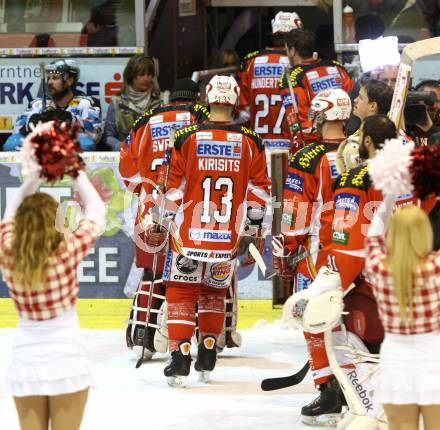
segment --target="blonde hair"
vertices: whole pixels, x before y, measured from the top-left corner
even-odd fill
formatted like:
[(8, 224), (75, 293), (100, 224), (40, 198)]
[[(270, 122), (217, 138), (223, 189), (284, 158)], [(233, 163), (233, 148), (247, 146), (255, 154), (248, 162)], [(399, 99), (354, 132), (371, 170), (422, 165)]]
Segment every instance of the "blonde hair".
[(42, 193), (36, 193), (25, 198), (18, 208), (15, 217), (14, 237), (12, 247), (14, 258), (14, 267), (13, 278), (15, 286), (30, 291), (34, 291), (42, 288), (46, 277), (48, 258), (59, 245), (64, 238), (62, 234), (56, 230), (55, 226), (58, 204), (56, 200), (48, 194)]
[(397, 210), (391, 220), (386, 239), (388, 258), (387, 260), (392, 273), (393, 280), (394, 292), (398, 300), (402, 319), (405, 320), (412, 319), (413, 313), (413, 274), (416, 269), (428, 255), (432, 251), (433, 245), (433, 234), (430, 222), (428, 217), (424, 211), (418, 207), (411, 205)]

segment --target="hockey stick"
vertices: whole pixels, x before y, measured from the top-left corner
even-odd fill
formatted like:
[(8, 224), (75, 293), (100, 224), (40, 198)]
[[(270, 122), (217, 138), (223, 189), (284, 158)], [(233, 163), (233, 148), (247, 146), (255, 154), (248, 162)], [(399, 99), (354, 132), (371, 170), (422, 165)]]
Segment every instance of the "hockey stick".
[(415, 42), (406, 46), (401, 55), (401, 60), (397, 77), (390, 110), (388, 115), (395, 124), (397, 128), (404, 128), (404, 119), (403, 114), (410, 81), (411, 74), (414, 63), (419, 59), (440, 53), (440, 37), (436, 37)]
[[(277, 275), (277, 272), (268, 270), (266, 265), (264, 262), (263, 258), (256, 247), (252, 242), (248, 248), (249, 252), (254, 259), (257, 265), (260, 269), (265, 279), (270, 279)], [(322, 249), (323, 245), (319, 243), (318, 249), (313, 251), (307, 250), (292, 257), (288, 258), (288, 263), (289, 267), (295, 267), (298, 263), (307, 258), (311, 256)]]
[(47, 99), (46, 80), (46, 76), (45, 63), (41, 62), (39, 66), (40, 70), (41, 77), (42, 93), (42, 98), (41, 96), (42, 104), (42, 109), (43, 113), (46, 109), (47, 105)]
[[(160, 232), (164, 218), (166, 199), (165, 194), (167, 190), (167, 185), (170, 167), (171, 152), (174, 145), (175, 133), (176, 129), (173, 125), (170, 132), (170, 138), (169, 143), (165, 152), (164, 163), (166, 167), (163, 188), (162, 199), (160, 204), (159, 215), (156, 232)], [(147, 330), (149, 326), (149, 318), (150, 318), (152, 302), (154, 290), (154, 283), (157, 270), (158, 254), (156, 251), (153, 257), (152, 276), (152, 280), (149, 293), (145, 326), (145, 330), (142, 345), (142, 351), (141, 356), (137, 362), (135, 367), (138, 368), (143, 364), (147, 340)]]
[(253, 243), (250, 243), (248, 249), (250, 254), (251, 254), (255, 261), (257, 265), (260, 269), (265, 279), (270, 279), (278, 273), (272, 271), (268, 271), (267, 267), (263, 259), (263, 258), (256, 247)]
[(301, 369), (297, 372), (289, 376), (284, 377), (272, 378), (264, 379), (261, 383), (261, 389), (264, 391), (271, 391), (285, 388), (296, 385), (302, 382), (309, 370), (310, 364), (308, 360)]
[(293, 132), (299, 131), (300, 133), (301, 143), (303, 147), (307, 145), (305, 141), (301, 123), (299, 119), (299, 113), (298, 106), (293, 88), (290, 78), (290, 74), (288, 66), (286, 64), (285, 69), (286, 77), (292, 101), (292, 109), (294, 116), (294, 121), (296, 126), (296, 130), (294, 129), (290, 130)]

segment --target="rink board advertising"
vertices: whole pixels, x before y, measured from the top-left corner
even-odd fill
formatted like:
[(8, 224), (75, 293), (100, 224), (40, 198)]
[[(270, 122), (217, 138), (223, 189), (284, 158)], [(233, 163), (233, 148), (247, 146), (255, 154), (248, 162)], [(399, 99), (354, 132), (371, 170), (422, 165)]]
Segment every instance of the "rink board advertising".
[[(137, 208), (137, 202), (126, 190), (118, 169), (119, 161), (119, 153), (107, 152), (83, 153), (88, 175), (94, 185), (103, 193), (108, 196), (107, 204), (107, 215), (105, 231), (87, 257), (78, 267), (77, 275), (80, 286), (80, 298), (125, 298), (124, 288), (132, 289), (139, 281), (139, 271), (133, 267), (134, 255), (134, 243), (132, 239), (134, 219)], [(19, 187), (22, 181), (21, 168), (18, 153), (10, 152), (0, 152), (0, 212), (2, 217), (8, 200), (12, 198), (15, 189)], [(271, 299), (272, 283), (264, 280), (257, 267), (239, 268), (239, 297), (247, 299)], [(53, 186), (42, 184), (40, 191), (49, 193), (61, 203), (69, 219), (75, 219), (75, 211), (77, 207), (70, 177), (58, 182)], [(0, 297), (8, 297), (7, 287), (0, 274)], [(270, 248), (266, 246), (264, 256), (267, 266), (271, 266)], [(271, 243), (269, 237), (265, 244)]]
[[(48, 64), (56, 58), (22, 58), (18, 59), (4, 58), (0, 60), (0, 105), (2, 106), (0, 114), (0, 131), (11, 132), (15, 118), (23, 112), (31, 101), (41, 95), (41, 85), (40, 62)], [(80, 77), (76, 87), (76, 92), (81, 95), (91, 96), (100, 100), (104, 118), (111, 97), (119, 93), (123, 83), (122, 74), (129, 57), (118, 57), (116, 58), (80, 58), (76, 59), (80, 68)]]

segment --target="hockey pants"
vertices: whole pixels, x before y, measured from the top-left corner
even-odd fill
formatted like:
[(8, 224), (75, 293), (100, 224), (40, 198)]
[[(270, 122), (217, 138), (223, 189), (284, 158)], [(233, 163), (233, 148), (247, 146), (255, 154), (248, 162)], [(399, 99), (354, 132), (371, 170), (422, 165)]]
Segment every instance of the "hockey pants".
[(168, 321), (169, 351), (171, 352), (178, 349), (180, 341), (192, 339), (196, 323), (195, 309), (197, 303), (198, 306), (198, 322), (200, 335), (202, 339), (205, 335), (212, 335), (217, 338), (222, 331), (224, 323), (225, 313), (225, 299), (228, 288), (217, 288), (209, 287), (203, 284), (189, 284), (168, 281), (166, 284), (166, 298), (168, 305)]

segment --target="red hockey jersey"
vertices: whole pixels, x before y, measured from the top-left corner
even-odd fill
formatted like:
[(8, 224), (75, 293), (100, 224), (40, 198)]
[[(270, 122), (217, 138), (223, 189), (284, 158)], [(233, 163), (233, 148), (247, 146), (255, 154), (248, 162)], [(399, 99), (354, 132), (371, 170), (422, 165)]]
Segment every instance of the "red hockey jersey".
[[(331, 263), (340, 273), (343, 288), (348, 288), (362, 273), (365, 262), (365, 239), (374, 213), (383, 199), (382, 193), (374, 187), (368, 173), (368, 166), (359, 166), (344, 173), (338, 178), (335, 187), (334, 199), (335, 213), (332, 231), (332, 245), (330, 253)], [(397, 198), (396, 207), (412, 204), (420, 205), (428, 214), (435, 203), (432, 198), (422, 202), (410, 194), (409, 194)]]
[(162, 164), (165, 151), (169, 141), (171, 127), (175, 126), (177, 129), (194, 123), (201, 122), (209, 118), (209, 114), (206, 108), (199, 104), (171, 104), (147, 111), (135, 121), (131, 130), (125, 141), (121, 146), (120, 153), (120, 160), (119, 169), (121, 176), (129, 182), (139, 183), (142, 177), (149, 178), (156, 175), (158, 167)]
[(312, 273), (326, 262), (331, 243), (331, 231), (334, 212), (333, 207), (333, 184), (338, 175), (335, 162), (337, 151), (340, 141), (333, 141), (329, 142), (317, 142), (310, 144), (291, 155), (287, 176), (284, 186), (283, 197), (282, 233), (284, 237), (286, 251), (296, 252), (300, 245), (304, 245), (310, 250), (315, 252), (311, 259), (310, 269)]
[(254, 200), (257, 205), (268, 205), (270, 184), (267, 174), (264, 146), (256, 133), (242, 126), (217, 123), (206, 123), (187, 127), (178, 131), (172, 156), (169, 177), (167, 199), (171, 201), (179, 201), (179, 206), (171, 230), (171, 248), (191, 259), (211, 262), (229, 260), (234, 256), (239, 236), (242, 231), (247, 206)]
[[(149, 220), (145, 218), (154, 204), (154, 189), (159, 175), (164, 168), (163, 164), (165, 151), (169, 143), (171, 127), (180, 128), (198, 122), (206, 120), (209, 116), (207, 109), (203, 106), (198, 104), (173, 104), (148, 111), (136, 120), (125, 142), (121, 145), (119, 170), (130, 190), (139, 194), (138, 205), (138, 211), (136, 219), (136, 226), (143, 221), (144, 228)], [(138, 267), (151, 267), (152, 255), (146, 252), (142, 246), (136, 246), (136, 263)], [(138, 235), (143, 241), (143, 228)], [(134, 242), (139, 245), (137, 236)]]
[[(312, 122), (308, 115), (312, 99), (322, 90), (336, 88), (344, 89), (349, 94), (353, 86), (353, 82), (344, 67), (336, 61), (318, 60), (312, 62), (294, 67), (290, 72), (289, 77), (295, 97), (298, 108), (298, 119), (301, 126), (306, 143), (310, 143), (316, 140), (319, 136), (316, 131), (312, 133)], [(293, 148), (300, 148), (302, 145), (298, 129), (298, 123), (296, 122), (292, 103), (292, 99), (286, 73), (281, 76), (279, 89), (283, 102), (286, 113), (286, 119), (291, 132)]]
[(289, 62), (284, 49), (268, 48), (248, 54), (241, 64), (239, 75), (240, 89), (239, 111), (249, 109), (249, 120), (250, 128), (259, 134), (263, 140), (266, 150), (279, 149), (290, 150), (290, 133), (285, 118), (285, 111), (278, 88), (279, 80)]

